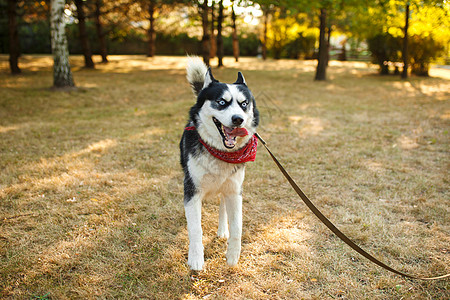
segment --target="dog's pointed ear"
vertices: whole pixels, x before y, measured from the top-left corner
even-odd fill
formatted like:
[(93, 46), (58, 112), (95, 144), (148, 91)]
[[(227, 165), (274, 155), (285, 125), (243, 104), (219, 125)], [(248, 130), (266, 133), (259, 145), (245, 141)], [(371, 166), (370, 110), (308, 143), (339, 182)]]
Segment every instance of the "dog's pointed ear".
[(243, 74), (240, 72), (238, 72), (238, 77), (235, 83), (233, 84), (242, 84), (246, 85), (246, 84)]
[(211, 69), (209, 66), (207, 73), (206, 71), (204, 82), (203, 89), (209, 86), (212, 82), (216, 82), (217, 81), (213, 76), (211, 70)]

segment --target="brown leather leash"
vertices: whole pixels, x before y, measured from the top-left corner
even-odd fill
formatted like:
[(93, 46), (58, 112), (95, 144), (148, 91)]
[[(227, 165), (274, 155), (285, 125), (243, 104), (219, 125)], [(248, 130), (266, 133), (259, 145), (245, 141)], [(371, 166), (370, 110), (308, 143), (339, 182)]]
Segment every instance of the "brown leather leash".
[(261, 137), (258, 133), (255, 133), (256, 137), (260, 140), (284, 176), (288, 181), (292, 187), (312, 212), (335, 234), (344, 242), (357, 252), (372, 262), (385, 269), (396, 274), (406, 277), (414, 279), (427, 280), (433, 280), (442, 279), (450, 277), (450, 274), (443, 275), (434, 277), (423, 277), (411, 275), (402, 272), (394, 269), (380, 261), (365, 251), (356, 244), (351, 240), (344, 234), (327, 218), (320, 211), (309, 199), (303, 192), (288, 173), (271, 151), (268, 147), (266, 143)]

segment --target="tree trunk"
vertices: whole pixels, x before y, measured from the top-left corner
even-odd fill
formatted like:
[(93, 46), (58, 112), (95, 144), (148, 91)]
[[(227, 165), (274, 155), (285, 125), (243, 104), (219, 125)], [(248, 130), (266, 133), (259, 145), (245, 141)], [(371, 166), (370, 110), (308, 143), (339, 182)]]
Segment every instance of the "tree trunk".
[(218, 67), (222, 67), (223, 65), (224, 48), (223, 44), (222, 29), (223, 17), (224, 19), (223, 13), (223, 9), (224, 9), (222, 0), (220, 0), (219, 3), (218, 21), (217, 24), (217, 49), (218, 63)]
[(327, 43), (326, 40), (326, 14), (326, 9), (321, 8), (320, 19), (320, 26), (319, 43), (318, 64), (316, 70), (315, 80), (319, 80), (321, 81), (326, 80), (327, 55), (328, 49)]
[(68, 46), (65, 29), (65, 24), (63, 16), (64, 14), (65, 0), (51, 0), (51, 15), (50, 19), (51, 25), (51, 41), (52, 51), (54, 58), (54, 70), (53, 74), (54, 80), (53, 86), (58, 88), (67, 87), (75, 87), (69, 62), (69, 55)]
[(208, 30), (208, 2), (204, 0), (203, 4), (199, 5), (202, 21), (202, 27), (203, 33), (201, 46), (202, 48), (202, 54), (204, 63), (208, 66), (210, 65), (210, 36)]
[(215, 19), (214, 6), (215, 2), (213, 1), (212, 0), (211, 11), (211, 22), (210, 26), (211, 30), (210, 49), (210, 58), (212, 58), (216, 57), (217, 53), (217, 42), (215, 34)]
[(410, 5), (408, 1), (406, 5), (405, 20), (404, 34), (403, 45), (402, 55), (403, 59), (403, 64), (404, 64), (401, 76), (402, 79), (406, 79), (408, 76), (408, 38), (409, 18)]
[(240, 55), (239, 50), (239, 41), (237, 32), (236, 21), (236, 17), (234, 9), (234, 4), (233, 2), (232, 9), (232, 39), (233, 55), (235, 59), (236, 62), (238, 62), (239, 56)]
[(389, 66), (384, 60), (380, 60), (378, 64), (379, 64), (380, 68), (380, 75), (389, 75)]
[(266, 9), (264, 11), (264, 27), (263, 31), (262, 50), (262, 56), (263, 60), (266, 60), (267, 56), (267, 39), (268, 23), (268, 19), (269, 11), (270, 10)]
[(327, 46), (326, 44), (327, 50), (326, 61), (326, 65), (327, 67), (330, 59), (331, 38), (332, 28), (330, 23), (327, 28)]
[(155, 46), (156, 34), (154, 26), (154, 23), (155, 5), (154, 1), (150, 1), (148, 10), (149, 14), (149, 20), (148, 41), (148, 51), (147, 56), (150, 57), (154, 57), (155, 53)]
[(105, 38), (105, 34), (103, 30), (103, 26), (100, 19), (101, 14), (102, 0), (96, 0), (95, 5), (95, 19), (97, 32), (97, 36), (99, 41), (99, 51), (102, 58), (102, 63), (106, 63), (108, 62), (107, 55), (107, 48)]
[(341, 43), (342, 49), (340, 54), (339, 55), (338, 60), (341, 61), (347, 61), (346, 47), (347, 39), (344, 39)]
[(412, 65), (411, 68), (411, 73), (415, 75), (420, 76), (428, 77), (429, 75), (429, 63), (421, 62), (422, 63), (417, 63)]
[(11, 74), (17, 74), (22, 73), (18, 65), (18, 61), (20, 54), (20, 49), (18, 32), (17, 11), (17, 0), (8, 0), (8, 15), (9, 37), (9, 61)]
[(80, 41), (82, 48), (83, 53), (85, 62), (85, 67), (88, 68), (95, 68), (94, 63), (92, 59), (92, 54), (90, 46), (86, 29), (86, 23), (85, 19), (86, 19), (84, 11), (84, 5), (83, 0), (75, 0), (75, 4), (77, 9), (77, 13), (79, 30), (79, 35)]

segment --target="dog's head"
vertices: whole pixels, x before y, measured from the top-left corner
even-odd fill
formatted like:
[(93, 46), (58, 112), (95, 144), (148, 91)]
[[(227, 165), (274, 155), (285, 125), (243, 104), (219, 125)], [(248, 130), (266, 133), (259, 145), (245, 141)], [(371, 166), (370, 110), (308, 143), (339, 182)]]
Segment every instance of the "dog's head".
[[(213, 76), (210, 69), (208, 69), (201, 80), (199, 76), (194, 81), (193, 69), (190, 70), (188, 65), (188, 79), (197, 97), (197, 101), (190, 111), (190, 116), (194, 123), (202, 139), (213, 147), (217, 149), (228, 151), (234, 151), (244, 146), (256, 131), (259, 121), (259, 113), (256, 107), (255, 99), (249, 89), (241, 72), (238, 72), (237, 80), (232, 84), (227, 84), (217, 81)], [(204, 69), (196, 70), (198, 76), (206, 67)]]

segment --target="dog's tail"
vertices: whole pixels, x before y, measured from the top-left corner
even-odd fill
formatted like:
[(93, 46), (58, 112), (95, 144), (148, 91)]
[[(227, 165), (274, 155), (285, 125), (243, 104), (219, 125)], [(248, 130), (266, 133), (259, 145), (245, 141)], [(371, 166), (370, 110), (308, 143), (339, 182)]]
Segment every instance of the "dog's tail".
[(195, 57), (189, 57), (188, 55), (188, 62), (186, 70), (187, 70), (187, 79), (190, 84), (195, 95), (196, 96), (199, 94), (203, 87), (205, 79), (205, 76), (207, 72), (207, 67), (199, 57), (193, 56)]

